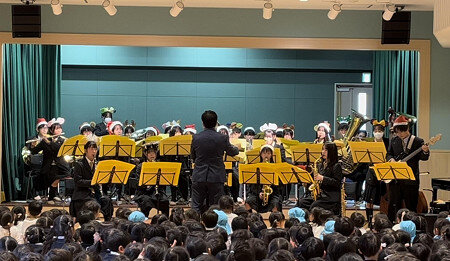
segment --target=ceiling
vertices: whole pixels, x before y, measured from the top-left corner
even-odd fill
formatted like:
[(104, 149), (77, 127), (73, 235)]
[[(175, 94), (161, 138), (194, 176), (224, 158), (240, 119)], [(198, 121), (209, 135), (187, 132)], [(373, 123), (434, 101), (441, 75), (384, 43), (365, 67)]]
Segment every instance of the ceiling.
[[(432, 11), (434, 0), (310, 0), (306, 1), (302, 0), (271, 0), (275, 9), (329, 9), (333, 3), (342, 3), (342, 10), (382, 10), (385, 3), (391, 3), (399, 5), (405, 5), (405, 10), (409, 10)], [(262, 8), (263, 4), (265, 0), (183, 0), (186, 8), (191, 7), (222, 8)], [(172, 5), (175, 0), (110, 0), (117, 6), (145, 6), (168, 7)], [(63, 5), (100, 5), (104, 0), (86, 0), (88, 3), (83, 0), (60, 0)], [(0, 3), (13, 3), (20, 4), (20, 0), (0, 0)], [(49, 4), (51, 0), (36, 0), (36, 4)]]

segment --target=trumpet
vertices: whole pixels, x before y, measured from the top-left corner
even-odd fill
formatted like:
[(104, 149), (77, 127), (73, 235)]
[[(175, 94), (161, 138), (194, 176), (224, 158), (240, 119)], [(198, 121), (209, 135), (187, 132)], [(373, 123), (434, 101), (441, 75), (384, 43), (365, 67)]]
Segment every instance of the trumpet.
[[(315, 200), (317, 200), (321, 192), (320, 188), (320, 184), (321, 182), (314, 179), (313, 182), (313, 184), (309, 187), (309, 191), (311, 191), (312, 197)], [(315, 179), (318, 175), (318, 171), (317, 164), (321, 157), (320, 157), (314, 162), (313, 166), (313, 170), (312, 171), (314, 175), (314, 177)]]
[[(46, 138), (51, 138), (58, 137), (65, 134), (66, 133), (60, 133), (62, 134), (52, 135), (46, 135)], [(27, 144), (40, 141), (40, 139), (38, 138), (34, 138), (36, 139), (33, 139), (26, 141), (26, 145)]]

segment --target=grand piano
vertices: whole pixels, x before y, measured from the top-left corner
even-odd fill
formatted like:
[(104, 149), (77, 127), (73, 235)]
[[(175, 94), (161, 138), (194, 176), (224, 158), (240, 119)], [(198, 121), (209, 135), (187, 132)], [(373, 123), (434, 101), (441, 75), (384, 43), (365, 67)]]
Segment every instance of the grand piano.
[(445, 190), (450, 191), (450, 178), (432, 178), (432, 188), (433, 190), (432, 201), (430, 204), (430, 206), (432, 210), (432, 212), (437, 212), (445, 210), (448, 211), (450, 207), (450, 201), (446, 200), (443, 201), (446, 201), (445, 205), (440, 204), (440, 205), (436, 204), (438, 190)]

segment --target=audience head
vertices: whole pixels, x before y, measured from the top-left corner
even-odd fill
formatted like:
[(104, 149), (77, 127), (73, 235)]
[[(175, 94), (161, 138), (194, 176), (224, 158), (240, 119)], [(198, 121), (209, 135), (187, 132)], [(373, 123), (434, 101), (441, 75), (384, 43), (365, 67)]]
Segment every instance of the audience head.
[(305, 217), (305, 211), (302, 209), (298, 207), (293, 207), (295, 208), (291, 208), (288, 213), (290, 219), (291, 218), (295, 218), (299, 220), (301, 222), (306, 222)]
[(203, 213), (201, 218), (202, 222), (206, 229), (211, 229), (217, 226), (218, 224), (218, 215), (215, 211), (211, 210), (209, 210)]
[(123, 231), (118, 229), (112, 228), (107, 231), (106, 235), (107, 235), (104, 242), (105, 244), (105, 248), (115, 252), (122, 253), (124, 253), (125, 248), (131, 241), (130, 237), (129, 237), (128, 233), (124, 232)]
[(302, 256), (305, 260), (308, 260), (315, 257), (322, 257), (324, 256), (325, 248), (323, 242), (319, 239), (315, 237), (309, 237), (300, 245), (300, 249), (299, 249)]
[(186, 240), (186, 248), (191, 258), (194, 259), (202, 254), (207, 252), (207, 247), (206, 242), (203, 238), (196, 236), (189, 235)]
[(0, 251), (7, 251), (12, 252), (17, 246), (18, 245), (17, 240), (10, 236), (6, 236), (1, 238), (0, 239)]
[(354, 225), (348, 217), (339, 217), (341, 218), (337, 218), (334, 225), (334, 231), (339, 233), (343, 235), (344, 236), (349, 236), (353, 233), (354, 229)]
[(55, 249), (51, 249), (46, 255), (45, 257), (45, 261), (72, 261), (72, 255), (70, 251), (64, 249), (60, 249), (56, 248)]
[(188, 252), (184, 247), (176, 246), (175, 247), (168, 249), (165, 255), (164, 260), (165, 261), (189, 261), (190, 259), (189, 253)]
[(371, 257), (376, 257), (377, 255), (381, 250), (381, 242), (379, 238), (374, 234), (371, 232), (367, 232), (359, 238), (358, 242), (358, 246), (359, 250), (364, 256), (368, 258)]
[(232, 213), (234, 209), (234, 203), (233, 198), (227, 195), (223, 195), (219, 200), (219, 205), (220, 209), (226, 212), (227, 213)]
[(241, 229), (248, 229), (248, 224), (247, 219), (241, 216), (240, 216), (233, 218), (231, 225), (232, 230), (235, 231)]
[(28, 211), (31, 216), (36, 217), (40, 215), (42, 211), (43, 207), (42, 203), (41, 202), (36, 200), (32, 200), (28, 205)]

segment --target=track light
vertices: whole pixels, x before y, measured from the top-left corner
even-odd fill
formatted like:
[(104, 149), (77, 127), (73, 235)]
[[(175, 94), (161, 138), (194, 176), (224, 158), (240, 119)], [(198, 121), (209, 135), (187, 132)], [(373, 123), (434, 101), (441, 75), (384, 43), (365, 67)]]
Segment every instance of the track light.
[(177, 17), (181, 12), (184, 9), (184, 5), (182, 1), (177, 1), (172, 7), (169, 12), (172, 17)]
[(383, 15), (383, 19), (386, 21), (390, 21), (395, 13), (396, 12), (396, 8), (394, 4), (386, 4), (385, 7)]
[(58, 15), (62, 14), (62, 6), (60, 2), (60, 0), (52, 0), (51, 3), (51, 7), (54, 15)]
[(263, 18), (267, 20), (270, 19), (271, 19), (273, 10), (273, 4), (269, 2), (267, 2), (264, 4), (263, 11)]
[(111, 0), (104, 0), (102, 4), (103, 7), (107, 13), (111, 16), (115, 15), (117, 12), (117, 10), (113, 3), (112, 4)]
[(331, 20), (335, 20), (338, 15), (341, 11), (341, 5), (339, 4), (333, 4), (329, 12), (328, 13), (328, 18)]

